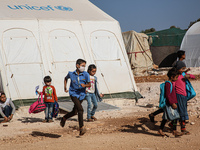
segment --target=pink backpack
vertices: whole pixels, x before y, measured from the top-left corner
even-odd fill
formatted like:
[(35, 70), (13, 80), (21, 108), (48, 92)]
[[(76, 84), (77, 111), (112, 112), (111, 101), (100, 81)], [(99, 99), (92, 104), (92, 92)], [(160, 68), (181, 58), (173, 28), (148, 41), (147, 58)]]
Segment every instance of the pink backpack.
[(29, 113), (31, 114), (32, 113), (38, 113), (45, 110), (46, 106), (43, 102), (43, 94), (41, 91), (41, 101), (39, 100), (40, 98), (40, 96), (39, 96), (37, 101), (32, 104), (29, 109)]

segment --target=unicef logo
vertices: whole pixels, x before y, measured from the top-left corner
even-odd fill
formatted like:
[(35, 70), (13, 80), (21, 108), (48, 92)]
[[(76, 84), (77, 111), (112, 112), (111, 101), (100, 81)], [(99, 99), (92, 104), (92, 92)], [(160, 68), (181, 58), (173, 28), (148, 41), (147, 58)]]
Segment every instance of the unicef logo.
[(24, 5), (12, 5), (14, 6), (10, 5), (6, 5), (9, 6), (7, 7), (13, 10), (28, 10), (43, 11), (55, 11), (56, 9), (62, 11), (69, 11), (67, 12), (72, 11), (74, 10), (70, 7), (62, 6), (53, 6), (49, 5), (45, 6), (31, 6), (27, 4)]
[(74, 10), (70, 7), (60, 6), (55, 6), (53, 7), (59, 10), (66, 11), (72, 11)]

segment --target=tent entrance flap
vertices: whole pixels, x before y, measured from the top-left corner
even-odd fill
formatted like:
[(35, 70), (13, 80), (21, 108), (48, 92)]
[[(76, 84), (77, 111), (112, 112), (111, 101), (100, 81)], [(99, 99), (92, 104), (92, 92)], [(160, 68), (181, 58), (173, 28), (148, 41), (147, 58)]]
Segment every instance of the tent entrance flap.
[[(101, 84), (103, 83), (104, 87), (100, 89), (101, 92), (107, 94), (119, 92), (128, 91), (132, 89), (132, 86), (131, 82), (126, 82), (128, 78), (129, 80), (130, 78), (127, 65), (123, 56), (121, 47), (115, 35), (112, 33), (108, 31), (96, 31), (91, 34), (91, 47), (94, 60), (96, 62), (97, 68), (97, 76), (101, 76), (101, 78), (97, 78)], [(123, 82), (125, 83), (127, 84), (122, 84)]]
[(65, 95), (65, 93), (63, 89), (63, 81), (65, 76), (67, 75), (68, 71), (73, 71), (75, 70), (75, 66), (76, 60), (80, 58), (85, 59), (85, 57), (79, 41), (77, 37), (74, 33), (67, 30), (61, 29), (57, 29), (50, 32), (49, 37), (49, 45), (51, 53), (52, 59), (51, 65), (52, 71), (53, 85), (56, 87), (57, 95)]
[(43, 76), (43, 69), (42, 60), (38, 44), (37, 43), (36, 39), (32, 33), (30, 31), (22, 29), (12, 29), (5, 32), (4, 31), (3, 38), (3, 48), (4, 60), (6, 65), (5, 66), (7, 77), (8, 87), (10, 92), (10, 96), (14, 99), (21, 98), (22, 95), (26, 97), (30, 97), (34, 96), (34, 92), (30, 95), (29, 89), (34, 91), (34, 89), (37, 83), (35, 81), (41, 80), (42, 82)]

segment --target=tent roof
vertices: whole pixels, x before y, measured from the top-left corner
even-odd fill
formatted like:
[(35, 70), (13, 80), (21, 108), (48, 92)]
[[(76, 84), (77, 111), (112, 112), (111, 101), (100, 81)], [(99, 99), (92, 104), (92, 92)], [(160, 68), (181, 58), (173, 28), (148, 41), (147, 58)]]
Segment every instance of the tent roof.
[(151, 46), (180, 46), (183, 38), (186, 32), (187, 31), (180, 29), (176, 28), (173, 28), (169, 29), (158, 31), (151, 33), (146, 34), (149, 36), (152, 36), (153, 42)]
[(0, 19), (10, 20), (11, 19), (17, 19), (24, 20), (28, 19), (49, 20), (65, 20), (69, 21), (73, 20), (84, 21), (117, 21), (105, 13), (97, 7), (87, 0), (1, 0), (0, 3)]
[(189, 35), (191, 35), (200, 34), (200, 22), (196, 22), (196, 23), (192, 25), (189, 29), (186, 34)]
[(185, 60), (187, 68), (188, 67), (199, 67), (200, 65), (200, 41), (199, 43), (200, 39), (200, 22), (196, 22), (198, 23), (193, 24), (186, 33), (184, 37), (181, 45), (181, 49), (184, 50), (185, 50), (186, 58)]
[(170, 28), (172, 29), (167, 29), (163, 30), (150, 33), (146, 34), (149, 35), (171, 35), (184, 34), (186, 33), (186, 31), (181, 29), (175, 28)]

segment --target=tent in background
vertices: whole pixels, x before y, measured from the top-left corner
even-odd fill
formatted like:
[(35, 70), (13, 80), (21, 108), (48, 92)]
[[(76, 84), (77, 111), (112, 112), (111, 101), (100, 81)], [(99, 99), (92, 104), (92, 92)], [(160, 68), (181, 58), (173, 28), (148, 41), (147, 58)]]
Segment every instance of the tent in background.
[(177, 54), (176, 53), (180, 48), (181, 43), (184, 36), (186, 32), (187, 31), (176, 28), (170, 28), (172, 29), (161, 30), (163, 31), (158, 31), (151, 33), (146, 34), (151, 38), (152, 38), (153, 42), (150, 47), (154, 63), (160, 67), (171, 67), (174, 62), (175, 62), (177, 58)]
[(128, 32), (123, 32), (122, 34), (125, 45), (126, 50), (128, 55), (129, 61), (131, 65), (131, 69), (133, 70), (134, 75), (138, 75), (142, 73), (144, 73), (145, 70), (148, 70), (153, 67), (153, 63), (152, 56), (150, 50), (148, 41), (148, 37), (146, 34), (142, 33), (138, 33), (134, 31), (126, 31)]
[(196, 23), (190, 27), (188, 31), (186, 33), (183, 39), (181, 46), (181, 50), (184, 50), (186, 53), (186, 60), (185, 58), (186, 66), (189, 67), (199, 67), (200, 65), (200, 22), (198, 22)]
[(69, 71), (75, 71), (75, 63), (78, 58), (82, 58), (87, 60), (87, 65), (93, 63), (97, 65), (97, 75), (101, 92), (109, 95), (116, 94), (132, 93), (137, 90), (133, 75), (129, 64), (121, 33), (120, 27), (118, 21), (113, 18), (102, 11), (87, 0), (61, 0), (57, 1), (53, 0), (44, 0), (46, 1), (36, 0), (32, 1), (28, 0), (0, 0), (0, 39), (1, 43), (0, 50), (0, 62), (2, 86), (7, 96), (12, 98), (12, 100), (23, 99), (29, 99), (36, 98), (34, 90), (35, 90), (35, 86), (40, 85), (40, 91), (42, 87), (43, 76), (50, 75), (52, 78), (52, 84), (56, 87), (58, 97), (64, 97), (66, 94), (63, 89), (63, 84), (64, 78)]

